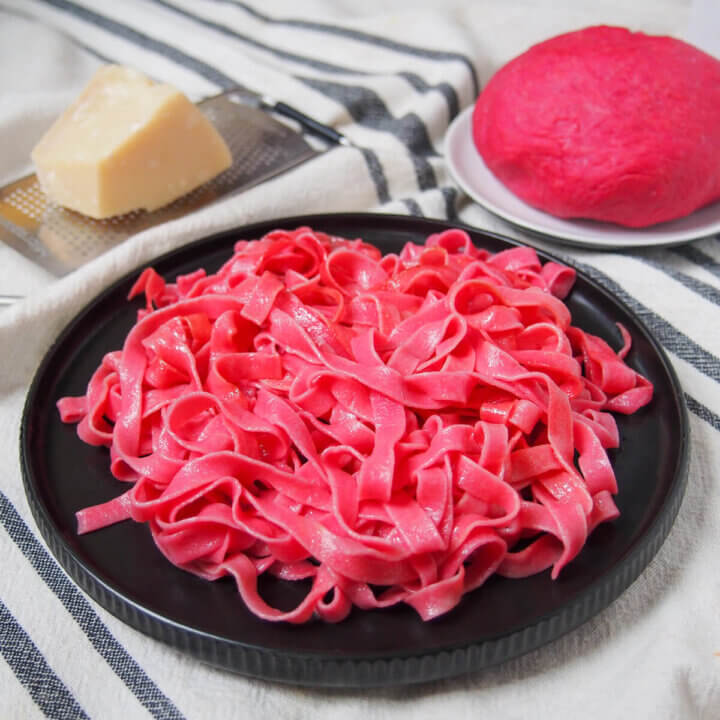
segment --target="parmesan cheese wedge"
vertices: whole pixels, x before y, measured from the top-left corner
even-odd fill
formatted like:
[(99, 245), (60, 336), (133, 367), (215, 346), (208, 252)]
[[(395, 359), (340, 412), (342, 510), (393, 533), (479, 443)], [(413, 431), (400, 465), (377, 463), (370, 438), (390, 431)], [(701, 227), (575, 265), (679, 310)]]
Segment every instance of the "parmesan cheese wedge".
[(124, 67), (110, 65), (99, 69), (77, 100), (62, 114), (31, 152), (40, 184), (46, 195), (57, 204), (97, 219), (105, 218), (140, 209), (152, 210), (162, 207), (208, 181), (230, 166), (232, 158), (226, 143), (200, 110), (175, 88), (164, 84), (156, 84), (137, 71)]

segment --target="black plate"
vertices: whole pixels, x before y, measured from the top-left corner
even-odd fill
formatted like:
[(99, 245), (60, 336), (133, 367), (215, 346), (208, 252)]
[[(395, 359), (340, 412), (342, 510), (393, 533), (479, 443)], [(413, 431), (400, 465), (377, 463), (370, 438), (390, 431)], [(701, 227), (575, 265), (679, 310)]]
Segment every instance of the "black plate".
[[(635, 341), (628, 362), (653, 382), (656, 396), (650, 405), (630, 417), (618, 417), (622, 445), (613, 458), (620, 489), (617, 499), (621, 517), (596, 529), (579, 556), (553, 582), (547, 572), (519, 581), (493, 577), (446, 615), (425, 624), (409, 606), (373, 611), (355, 611), (337, 626), (314, 621), (302, 626), (264, 622), (247, 612), (230, 579), (210, 583), (174, 567), (155, 548), (147, 527), (127, 521), (84, 536), (76, 536), (75, 511), (118, 495), (128, 487), (110, 476), (108, 450), (85, 445), (76, 436), (75, 426), (61, 423), (54, 405), (61, 396), (83, 394), (89, 377), (107, 351), (120, 348), (140, 302), (126, 302), (127, 291), (138, 274), (136, 270), (96, 298), (62, 333), (41, 364), (28, 395), (22, 423), (21, 456), (27, 498), (41, 532), (63, 567), (95, 600), (130, 625), (214, 665), (265, 678), (309, 685), (374, 686), (426, 681), (487, 667), (539, 647), (583, 623), (614, 600), (645, 568), (669, 532), (682, 499), (687, 475), (688, 419), (678, 381), (662, 349), (630, 309), (580, 272), (568, 302), (575, 324), (619, 346), (616, 320), (626, 325)], [(277, 227), (293, 228), (302, 225), (345, 237), (361, 237), (386, 251), (397, 251), (408, 239), (419, 242), (448, 223), (398, 216), (359, 214), (339, 214), (286, 218), (226, 232), (193, 243), (157, 259), (152, 265), (168, 279), (202, 266), (213, 272), (229, 256), (236, 238), (254, 239)], [(302, 589), (278, 580), (266, 583), (262, 591), (269, 600), (285, 606), (297, 600)], [(517, 244), (496, 235), (466, 228), (477, 244), (495, 252)]]

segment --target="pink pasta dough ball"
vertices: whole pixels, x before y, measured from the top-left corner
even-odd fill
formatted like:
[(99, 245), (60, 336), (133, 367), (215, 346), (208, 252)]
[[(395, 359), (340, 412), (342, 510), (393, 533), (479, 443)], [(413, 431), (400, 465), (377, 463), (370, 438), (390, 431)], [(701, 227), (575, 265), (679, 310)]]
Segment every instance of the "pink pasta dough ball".
[(631, 227), (643, 227), (685, 216), (720, 197), (720, 61), (680, 40), (631, 32), (623, 28), (599, 26), (565, 34), (536, 45), (500, 69), (479, 96), (473, 114), (473, 138), (478, 151), (494, 175), (525, 202), (553, 215), (612, 222)]

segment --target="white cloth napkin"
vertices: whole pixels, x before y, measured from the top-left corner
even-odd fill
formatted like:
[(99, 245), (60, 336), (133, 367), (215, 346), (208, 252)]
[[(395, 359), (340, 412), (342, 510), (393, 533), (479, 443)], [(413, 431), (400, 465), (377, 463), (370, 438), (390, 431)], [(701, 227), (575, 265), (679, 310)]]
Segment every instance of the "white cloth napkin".
[(18, 456), (18, 431), (24, 397), (37, 364), (65, 322), (112, 280), (167, 250), (216, 231), (255, 221), (310, 212), (369, 210), (410, 213), (462, 221), (522, 238), (521, 234), (468, 201), (452, 186), (442, 156), (444, 134), (452, 117), (474, 100), (478, 88), (501, 64), (542, 38), (592, 24), (605, 23), (679, 36), (684, 34), (689, 10), (681, 0), (555, 3), (551, 2), (401, 2), (388, 13), (379, 0), (361, 4), (315, 0), (306, 3), (164, 0), (141, 2), (1, 0), (0, 17), (0, 183), (27, 172), (29, 152), (39, 136), (103, 61), (122, 62), (177, 85), (195, 99), (217, 90), (221, 76), (266, 92), (343, 131), (367, 152), (338, 147), (280, 177), (172, 223), (146, 231), (59, 281), (7, 248), (0, 246), (0, 292), (26, 294), (26, 300), (0, 312), (0, 439), (5, 465), (0, 482), (0, 717), (195, 718), (411, 718), (452, 717), (720, 718), (720, 583), (716, 561), (720, 538), (720, 492), (713, 476), (720, 463), (720, 241), (712, 237), (677, 253), (659, 249), (625, 254), (562, 250), (566, 255), (593, 268), (622, 289), (665, 344), (689, 399), (692, 438), (688, 492), (671, 535), (644, 573), (616, 602), (577, 630), (539, 650), (488, 671), (422, 686), (368, 691), (302, 689), (273, 684), (212, 669), (129, 628), (79, 592), (46, 552), (23, 495)]

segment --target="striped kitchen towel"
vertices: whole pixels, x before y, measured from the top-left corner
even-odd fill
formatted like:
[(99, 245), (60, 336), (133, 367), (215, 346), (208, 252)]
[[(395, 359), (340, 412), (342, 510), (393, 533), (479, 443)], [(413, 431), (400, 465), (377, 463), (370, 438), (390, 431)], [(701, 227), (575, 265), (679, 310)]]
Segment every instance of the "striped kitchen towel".
[(624, 301), (650, 326), (669, 354), (686, 393), (692, 428), (690, 478), (686, 497), (670, 537), (645, 572), (614, 604), (577, 630), (542, 649), (483, 673), (423, 686), (365, 692), (295, 688), (254, 680), (210, 668), (133, 630), (86, 597), (57, 564), (41, 540), (23, 494), (17, 449), (20, 414), (34, 369), (62, 326), (101, 289), (129, 270), (188, 240), (249, 222), (310, 212), (377, 210), (461, 221), (535, 242), (468, 201), (451, 183), (442, 153), (446, 128), (460, 110), (470, 105), (493, 70), (533, 42), (565, 30), (605, 21), (680, 36), (688, 12), (682, 0), (560, 4), (552, 2), (398, 2), (389, 13), (380, 0), (366, 1), (361, 8), (333, 0), (244, 2), (223, 0), (0, 0), (0, 182), (29, 172), (29, 150), (99, 65), (110, 61), (134, 66), (198, 99), (239, 83), (270, 94), (347, 134), (358, 148), (333, 148), (287, 174), (179, 220), (148, 230), (65, 278), (57, 281), (9, 249), (0, 247), (0, 292), (27, 294), (26, 300), (0, 313), (0, 440), (5, 466), (0, 485), (0, 718), (351, 718), (523, 717), (720, 717), (720, 587), (715, 550), (720, 546), (720, 491), (714, 478), (720, 455), (720, 242), (713, 237), (680, 248), (605, 252), (559, 250)]

